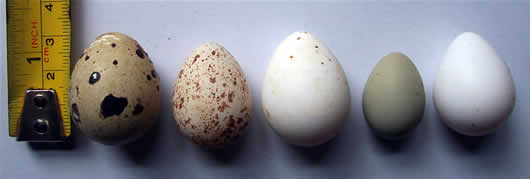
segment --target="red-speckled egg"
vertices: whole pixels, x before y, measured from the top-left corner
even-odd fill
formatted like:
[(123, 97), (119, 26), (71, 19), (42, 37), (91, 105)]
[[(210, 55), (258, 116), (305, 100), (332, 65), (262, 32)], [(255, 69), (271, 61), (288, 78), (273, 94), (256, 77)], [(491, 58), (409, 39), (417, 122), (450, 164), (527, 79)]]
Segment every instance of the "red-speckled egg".
[(193, 142), (202, 146), (217, 148), (232, 144), (246, 130), (251, 114), (252, 103), (250, 93), (245, 76), (240, 66), (233, 56), (222, 46), (213, 42), (201, 44), (199, 47), (193, 50), (179, 70), (172, 97), (174, 117), (181, 134), (192, 140)]

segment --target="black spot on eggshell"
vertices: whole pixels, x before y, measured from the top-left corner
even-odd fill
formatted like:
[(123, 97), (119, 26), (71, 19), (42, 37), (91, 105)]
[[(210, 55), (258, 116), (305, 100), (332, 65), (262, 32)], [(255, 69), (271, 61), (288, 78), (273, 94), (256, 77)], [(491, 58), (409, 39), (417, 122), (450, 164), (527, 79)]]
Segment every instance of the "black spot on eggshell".
[(117, 65), (118, 63), (119, 62), (115, 59), (113, 62), (114, 65)]
[(137, 48), (136, 53), (139, 57), (143, 59), (145, 57), (143, 53), (139, 48), (138, 50)]
[(80, 117), (80, 116), (77, 104), (75, 103), (74, 102), (71, 106), (72, 113), (71, 114), (71, 119), (75, 121), (75, 122), (79, 124), (80, 122), (81, 124)]
[(137, 48), (136, 53), (141, 59), (145, 58), (145, 56), (149, 56), (143, 49), (140, 45), (137, 44)]
[(114, 48), (117, 46), (115, 45), (117, 44), (113, 43), (110, 45)]
[(150, 75), (147, 75), (147, 80), (151, 81), (150, 80), (152, 79)]
[(142, 107), (144, 106), (140, 104), (136, 104), (132, 113), (133, 115), (137, 115), (143, 112), (144, 107)]
[(87, 61), (90, 57), (87, 55), (85, 57), (85, 61)]
[(128, 103), (128, 102), (127, 98), (123, 97), (116, 97), (111, 94), (110, 94), (105, 97), (100, 106), (101, 110), (101, 113), (105, 119), (106, 118), (109, 117), (113, 115), (120, 115), (124, 110)]
[(91, 84), (91, 85), (99, 81), (101, 77), (100, 73), (98, 72), (94, 72), (90, 75), (88, 83)]
[(157, 76), (156, 71), (152, 70), (151, 73), (152, 77), (157, 78)]

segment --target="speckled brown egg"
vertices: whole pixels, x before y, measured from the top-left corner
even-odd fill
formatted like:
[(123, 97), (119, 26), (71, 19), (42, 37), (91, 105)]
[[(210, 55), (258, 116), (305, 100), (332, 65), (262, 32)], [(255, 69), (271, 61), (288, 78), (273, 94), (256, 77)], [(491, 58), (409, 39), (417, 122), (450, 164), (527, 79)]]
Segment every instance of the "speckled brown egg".
[(251, 97), (245, 76), (240, 66), (233, 56), (222, 46), (213, 42), (201, 44), (198, 48), (194, 49), (185, 61), (178, 73), (177, 79), (174, 88), (172, 102), (173, 100), (174, 117), (182, 135), (187, 137), (197, 144), (210, 148), (220, 148), (233, 143), (247, 128), (250, 117), (252, 105)]
[(98, 142), (105, 144), (122, 144), (131, 142), (142, 136), (150, 129), (158, 118), (160, 105), (159, 78), (148, 55), (134, 39), (124, 34), (114, 32), (103, 34), (90, 44), (78, 60), (72, 73), (70, 85), (70, 103), (72, 120), (86, 136)]

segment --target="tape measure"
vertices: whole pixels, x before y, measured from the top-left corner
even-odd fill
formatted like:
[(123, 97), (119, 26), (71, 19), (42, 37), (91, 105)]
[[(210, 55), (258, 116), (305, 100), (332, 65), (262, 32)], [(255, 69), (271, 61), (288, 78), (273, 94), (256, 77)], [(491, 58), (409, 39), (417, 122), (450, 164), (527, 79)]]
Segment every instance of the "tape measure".
[(60, 141), (70, 136), (71, 131), (70, 124), (70, 114), (68, 106), (68, 92), (70, 76), (70, 55), (71, 33), (70, 4), (69, 0), (7, 0), (7, 46), (8, 86), (9, 136), (16, 137), (20, 141)]

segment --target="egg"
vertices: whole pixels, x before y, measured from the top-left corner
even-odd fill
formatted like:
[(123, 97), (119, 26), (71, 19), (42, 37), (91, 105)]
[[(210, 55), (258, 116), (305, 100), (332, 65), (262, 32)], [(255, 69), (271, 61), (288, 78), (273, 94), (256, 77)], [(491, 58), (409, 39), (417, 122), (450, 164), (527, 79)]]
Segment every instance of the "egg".
[(72, 72), (70, 84), (70, 96), (71, 118), (84, 134), (95, 141), (105, 144), (126, 144), (134, 141), (150, 130), (158, 118), (160, 105), (159, 78), (148, 55), (134, 39), (122, 33), (113, 32), (103, 34), (90, 44), (78, 60)]
[(350, 106), (350, 97), (348, 83), (344, 72), (339, 62), (328, 47), (315, 36), (306, 32), (294, 32), (280, 43), (269, 62), (264, 78), (262, 92), (262, 107), (268, 122), (278, 135), (292, 145), (307, 147), (316, 146), (327, 142), (336, 136), (342, 128), (346, 120)]
[(194, 49), (184, 62), (179, 71), (175, 84), (172, 97), (174, 118), (181, 133), (195, 143), (207, 148), (222, 148), (230, 144), (235, 143), (239, 136), (243, 134), (247, 127), (251, 117), (252, 105), (252, 101), (250, 92), (245, 75), (237, 61), (230, 53), (230, 52), (218, 43), (211, 42), (201, 44), (198, 48)]
[(425, 94), (422, 79), (415, 65), (408, 57), (403, 54), (398, 52), (394, 52), (382, 58), (372, 71), (366, 83), (363, 94), (363, 113), (368, 124), (377, 135), (385, 139), (399, 139), (405, 136), (417, 126), (421, 120), (423, 116), (425, 105)]
[(480, 36), (471, 32), (467, 32), (460, 35), (451, 43), (441, 64), (434, 84), (433, 95), (434, 103), (442, 121), (450, 128), (461, 134), (471, 136), (481, 136), (486, 135), (492, 132), (508, 119), (515, 105), (515, 93), (514, 82), (510, 70), (504, 62), (497, 54), (495, 50)]

